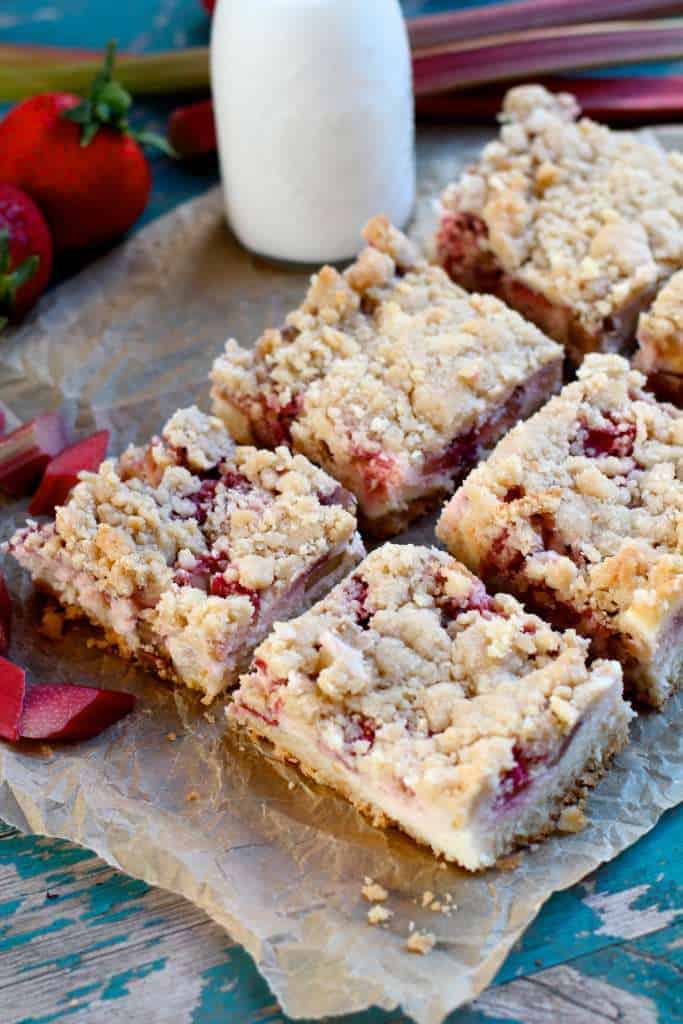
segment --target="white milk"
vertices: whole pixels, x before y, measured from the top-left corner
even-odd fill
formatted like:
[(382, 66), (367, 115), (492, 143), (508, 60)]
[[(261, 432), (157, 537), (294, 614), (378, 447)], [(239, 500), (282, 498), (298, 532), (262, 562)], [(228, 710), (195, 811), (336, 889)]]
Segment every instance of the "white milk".
[(405, 27), (397, 0), (219, 0), (214, 16), (211, 44), (211, 70), (221, 169), (228, 219), (236, 235), (247, 248), (263, 256), (295, 262), (315, 263), (349, 258), (358, 250), (360, 230), (372, 215), (383, 212), (399, 227), (409, 219), (415, 196), (414, 125), (410, 54)]

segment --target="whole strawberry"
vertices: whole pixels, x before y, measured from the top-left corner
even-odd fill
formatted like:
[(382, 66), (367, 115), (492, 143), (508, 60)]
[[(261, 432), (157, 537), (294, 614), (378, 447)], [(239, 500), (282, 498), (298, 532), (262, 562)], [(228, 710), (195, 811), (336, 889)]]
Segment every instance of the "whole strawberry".
[(45, 218), (34, 201), (22, 191), (12, 185), (0, 183), (0, 330), (9, 321), (18, 321), (38, 299), (48, 284), (52, 267), (52, 241)]
[(150, 133), (134, 133), (127, 122), (132, 98), (113, 77), (115, 45), (109, 44), (103, 69), (98, 73), (86, 98), (64, 93), (47, 93), (34, 96), (18, 104), (0, 122), (0, 174), (3, 179), (27, 191), (41, 207), (51, 228), (55, 249), (74, 249), (101, 245), (121, 235), (135, 222), (146, 206), (151, 188), (151, 172), (140, 144), (153, 144), (171, 153), (164, 139)]

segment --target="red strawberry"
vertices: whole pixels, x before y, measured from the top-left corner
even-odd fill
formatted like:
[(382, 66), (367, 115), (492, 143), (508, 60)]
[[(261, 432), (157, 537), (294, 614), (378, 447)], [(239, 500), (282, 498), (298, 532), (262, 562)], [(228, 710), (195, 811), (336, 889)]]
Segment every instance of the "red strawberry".
[(0, 123), (0, 152), (2, 156), (2, 177), (30, 193), (43, 210), (51, 228), (55, 247), (59, 249), (74, 249), (104, 244), (123, 234), (144, 211), (151, 188), (151, 175), (148, 163), (139, 143), (156, 145), (170, 154), (171, 150), (166, 141), (150, 133), (132, 133), (127, 118), (132, 102), (130, 95), (113, 79), (114, 45), (110, 44), (103, 69), (96, 75), (87, 99), (64, 93), (45, 93), (27, 99), (12, 109)]
[(0, 183), (0, 328), (9, 320), (18, 321), (37, 300), (46, 288), (52, 270), (52, 240), (45, 218), (33, 200), (22, 191), (12, 185)]

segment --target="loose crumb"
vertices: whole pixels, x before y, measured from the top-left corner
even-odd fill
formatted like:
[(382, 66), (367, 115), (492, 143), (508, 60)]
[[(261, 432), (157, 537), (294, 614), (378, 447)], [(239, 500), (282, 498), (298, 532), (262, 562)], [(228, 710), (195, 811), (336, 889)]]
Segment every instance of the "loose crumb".
[(522, 864), (523, 856), (521, 851), (499, 858), (495, 865), (499, 870), (508, 872), (513, 871)]
[(295, 782), (290, 780), (288, 783), (288, 788), (289, 790), (293, 790), (294, 789), (296, 785)]
[(367, 918), (369, 924), (374, 925), (385, 923), (387, 921), (393, 916), (393, 912), (383, 906), (377, 904), (368, 909)]
[(405, 947), (409, 952), (417, 954), (424, 955), (430, 952), (436, 943), (436, 938), (434, 934), (428, 932), (414, 931), (408, 938), (406, 942)]
[(177, 738), (177, 734), (174, 732), (169, 732), (166, 737), (166, 739), (170, 742), (174, 742)]
[(196, 790), (192, 790), (187, 793), (186, 800), (189, 802), (195, 801), (199, 799), (199, 794)]
[(50, 639), (57, 640), (61, 638), (63, 630), (65, 618), (64, 614), (56, 608), (48, 606), (43, 613), (40, 627), (40, 631)]
[(574, 806), (566, 807), (562, 810), (557, 826), (559, 831), (569, 833), (576, 833), (581, 831), (587, 826), (588, 821), (582, 809), (575, 805)]
[(369, 877), (365, 877), (363, 886), (361, 892), (364, 898), (369, 902), (382, 902), (388, 898), (388, 891), (382, 886)]
[(425, 890), (422, 895), (422, 907), (425, 908), (431, 905), (435, 899), (434, 894), (429, 890)]

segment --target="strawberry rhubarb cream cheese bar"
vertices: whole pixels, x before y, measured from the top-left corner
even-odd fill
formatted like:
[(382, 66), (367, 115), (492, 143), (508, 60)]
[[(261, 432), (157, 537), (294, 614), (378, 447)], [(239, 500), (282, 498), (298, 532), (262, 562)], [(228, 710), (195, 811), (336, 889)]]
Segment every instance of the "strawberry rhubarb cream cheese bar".
[(620, 659), (631, 695), (645, 704), (660, 706), (680, 683), (683, 672), (683, 412), (669, 404), (659, 403), (643, 387), (645, 378), (618, 355), (588, 355), (577, 378), (526, 423), (518, 425), (496, 448), (487, 461), (474, 470), (443, 511), (436, 532), (452, 552), (489, 584), (511, 592), (558, 627), (572, 627), (592, 640), (592, 655)]
[(640, 316), (638, 331), (639, 348), (634, 360), (634, 365), (647, 375), (649, 388), (662, 400), (670, 401), (679, 406), (683, 406), (683, 271), (680, 271), (671, 278), (658, 295), (650, 310)]
[(445, 189), (435, 247), (437, 261), (466, 289), (497, 294), (561, 343), (576, 365), (588, 351), (624, 351), (632, 347), (639, 313), (648, 306), (662, 283), (683, 265), (683, 153), (666, 153), (631, 133), (616, 132), (586, 118), (577, 119), (579, 110), (571, 94), (552, 94), (540, 86), (530, 85), (512, 88), (504, 99), (500, 137), (486, 146), (478, 162), (466, 170), (458, 182)]
[(235, 445), (221, 421), (192, 407), (177, 412), (147, 447), (131, 447), (117, 460), (106, 460), (97, 473), (85, 473), (51, 523), (21, 528), (9, 543), (9, 550), (30, 573), (38, 586), (53, 593), (71, 614), (85, 616), (106, 631), (107, 638), (124, 654), (152, 667), (157, 673), (201, 692), (206, 703), (236, 681), (254, 649), (276, 620), (296, 615), (323, 595), (364, 557), (364, 550), (356, 528), (353, 497), (307, 459), (282, 447), (273, 452)]
[(327, 265), (314, 277), (305, 300), (280, 329), (267, 330), (250, 352), (231, 339), (211, 370), (214, 409), (241, 442), (256, 440), (271, 447), (286, 442), (328, 471), (357, 497), (363, 524), (376, 536), (392, 536), (454, 488), (454, 483), (512, 425), (535, 410), (560, 386), (562, 349), (492, 295), (467, 295), (442, 270), (421, 260), (409, 240), (379, 216), (364, 229), (368, 245), (343, 275)]
[(445, 552), (420, 546), (387, 544), (371, 553), (361, 566), (309, 612), (288, 623), (280, 623), (255, 653), (252, 669), (243, 678), (227, 713), (229, 720), (272, 742), (279, 757), (297, 762), (305, 773), (341, 792), (380, 826), (394, 824), (441, 855), (472, 870), (486, 867), (517, 845), (548, 834), (565, 801), (574, 802), (626, 740), (631, 711), (622, 698), (621, 668), (613, 661), (586, 662), (587, 642), (571, 631), (561, 635), (508, 595), (489, 596), (481, 582)]

